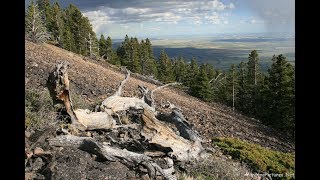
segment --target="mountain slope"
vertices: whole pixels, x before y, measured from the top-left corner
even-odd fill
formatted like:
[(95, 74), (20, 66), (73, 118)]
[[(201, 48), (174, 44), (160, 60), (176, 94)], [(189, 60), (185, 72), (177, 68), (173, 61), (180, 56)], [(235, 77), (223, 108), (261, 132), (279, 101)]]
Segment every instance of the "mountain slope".
[[(165, 88), (155, 93), (156, 106), (160, 108), (160, 104), (168, 101), (180, 108), (187, 119), (208, 143), (214, 137), (222, 136), (225, 137), (236, 137), (246, 141), (256, 143), (268, 148), (285, 152), (290, 152), (294, 151), (295, 147), (293, 140), (262, 124), (258, 121), (247, 117), (235, 112), (230, 108), (216, 103), (208, 104), (196, 98), (192, 97), (181, 91), (173, 88)], [(69, 75), (71, 89), (75, 94), (82, 95), (85, 99), (89, 101), (93, 99), (100, 101), (113, 94), (116, 90), (120, 81), (124, 78), (124, 74), (121, 73), (119, 69), (106, 63), (89, 59), (73, 53), (48, 44), (40, 45), (25, 41), (25, 73), (26, 81), (25, 85), (27, 89), (35, 88), (42, 89), (46, 87), (46, 82), (50, 72), (56, 64), (62, 61), (66, 61), (70, 64)], [(142, 85), (146, 86), (150, 89), (155, 89), (157, 85), (147, 82), (137, 78), (131, 77), (125, 86), (123, 92), (123, 96), (139, 96), (138, 85)]]

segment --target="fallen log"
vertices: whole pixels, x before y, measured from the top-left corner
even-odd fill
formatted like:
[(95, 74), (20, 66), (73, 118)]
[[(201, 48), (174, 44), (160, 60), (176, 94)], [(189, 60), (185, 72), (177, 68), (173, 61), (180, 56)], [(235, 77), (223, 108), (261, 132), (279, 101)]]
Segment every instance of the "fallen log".
[(78, 109), (74, 110), (72, 102), (70, 90), (69, 85), (68, 72), (67, 74), (68, 67), (68, 63), (62, 62), (57, 65), (54, 70), (49, 77), (50, 87), (51, 91), (53, 91), (55, 95), (55, 100), (62, 101), (66, 109), (66, 111), (69, 115), (71, 119), (72, 125), (78, 129), (84, 131), (84, 130), (101, 129), (108, 129), (112, 128), (116, 125), (115, 121), (110, 114), (103, 113), (99, 112), (92, 112), (89, 110)]
[(67, 71), (69, 66), (67, 62), (63, 62), (58, 64), (57, 65), (53, 71), (49, 76), (49, 88), (52, 93), (55, 96), (54, 101), (62, 101), (66, 109), (66, 111), (69, 115), (71, 119), (72, 125), (76, 127), (77, 129), (84, 130), (86, 129), (85, 125), (84, 125), (78, 121), (77, 115), (75, 114), (71, 98), (71, 94), (69, 88), (69, 82), (68, 75)]
[(48, 139), (49, 145), (53, 146), (72, 147), (94, 154), (98, 157), (106, 159), (110, 161), (119, 161), (124, 164), (130, 167), (135, 167), (139, 165), (143, 165), (148, 171), (149, 176), (153, 179), (155, 179), (157, 175), (161, 175), (166, 179), (174, 180), (178, 179), (173, 175), (174, 171), (173, 162), (167, 159), (168, 164), (169, 168), (167, 169), (163, 169), (152, 160), (152, 158), (145, 155), (129, 151), (125, 149), (121, 149), (113, 147), (97, 142), (91, 137), (81, 137), (70, 135), (62, 135), (54, 138)]
[(160, 114), (156, 117), (163, 121), (172, 123), (175, 125), (179, 132), (179, 135), (186, 139), (196, 142), (195, 141), (203, 142), (202, 141), (199, 134), (193, 130), (192, 129), (192, 128), (185, 118), (184, 118), (183, 114), (175, 109), (173, 109), (171, 113), (172, 114)]
[(128, 80), (130, 76), (130, 71), (126, 69), (127, 74), (124, 80), (121, 82), (119, 87), (115, 94), (111, 96), (106, 98), (101, 104), (100, 106), (100, 110), (104, 111), (111, 115), (116, 113), (119, 111), (123, 111), (131, 109), (129, 108), (142, 109), (148, 109), (155, 112), (155, 108), (150, 106), (142, 99), (140, 99), (136, 97), (121, 97), (122, 89), (125, 84)]
[(204, 149), (199, 141), (192, 142), (182, 137), (177, 135), (174, 131), (165, 124), (161, 122), (155, 117), (154, 113), (146, 109), (145, 108), (143, 115), (142, 114), (143, 125), (141, 133), (142, 137), (143, 136), (147, 139), (149, 143), (156, 144), (167, 148), (171, 148), (172, 150), (171, 156), (176, 158), (179, 161), (189, 161), (196, 160), (200, 159), (200, 155), (204, 150)]
[[(78, 109), (74, 110), (70, 96), (68, 75), (67, 74), (67, 65), (58, 65), (56, 71), (57, 76), (56, 87), (58, 93), (57, 98), (63, 101), (72, 120), (72, 124), (80, 124), (82, 129), (79, 130), (107, 129), (111, 129), (119, 127), (112, 115), (117, 115), (117, 112), (130, 110), (131, 109), (142, 110), (141, 118), (142, 126), (141, 134), (149, 143), (157, 145), (163, 148), (170, 149), (173, 151), (169, 155), (175, 158), (179, 161), (189, 161), (201, 159), (200, 155), (204, 150), (201, 144), (201, 140), (193, 130), (187, 124), (182, 114), (180, 114), (174, 110), (173, 111), (172, 116), (170, 116), (171, 122), (175, 123), (180, 132), (181, 136), (178, 135), (164, 123), (160, 121), (156, 118), (156, 114), (155, 107), (152, 107), (146, 103), (144, 99), (133, 97), (121, 97), (122, 89), (130, 76), (130, 71), (127, 70), (127, 74), (124, 80), (121, 82), (119, 87), (115, 94), (105, 99), (102, 103), (100, 107), (101, 112), (92, 112), (89, 110)], [(154, 105), (153, 93), (157, 90), (178, 83), (171, 83), (166, 85), (158, 87), (150, 92), (151, 103)], [(143, 89), (144, 92), (149, 92), (145, 89)]]

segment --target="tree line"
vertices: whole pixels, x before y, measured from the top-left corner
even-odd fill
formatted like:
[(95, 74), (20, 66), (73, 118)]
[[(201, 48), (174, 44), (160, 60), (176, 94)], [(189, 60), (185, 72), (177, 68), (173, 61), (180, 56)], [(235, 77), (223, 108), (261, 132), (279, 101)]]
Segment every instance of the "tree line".
[(37, 2), (31, 1), (25, 13), (26, 25), (25, 24), (26, 38), (36, 43), (47, 42), (62, 48), (85, 56), (101, 58), (112, 64), (120, 66), (125, 66), (133, 72), (139, 73), (167, 83), (176, 81), (182, 83), (188, 93), (205, 101), (210, 102), (219, 102), (227, 105), (249, 116), (259, 119), (265, 124), (277, 128), (294, 136), (295, 132), (295, 73), (294, 68), (286, 59), (282, 54), (271, 58), (272, 64), (266, 74), (260, 70), (259, 55), (255, 49), (249, 54), (247, 62), (242, 62), (236, 65), (234, 63), (227, 71), (223, 71), (216, 69), (209, 63), (198, 64), (195, 57), (188, 61), (181, 56), (170, 58), (163, 49), (158, 58), (154, 57), (151, 41), (147, 38), (140, 41), (135, 37), (131, 37), (125, 36), (124, 40), (117, 49), (113, 49), (112, 44), (112, 39), (108, 36), (106, 39), (102, 34), (98, 40), (87, 17), (84, 17), (79, 9), (75, 6), (71, 4), (67, 7), (62, 9), (57, 1), (50, 5), (50, 0), (37, 0)]

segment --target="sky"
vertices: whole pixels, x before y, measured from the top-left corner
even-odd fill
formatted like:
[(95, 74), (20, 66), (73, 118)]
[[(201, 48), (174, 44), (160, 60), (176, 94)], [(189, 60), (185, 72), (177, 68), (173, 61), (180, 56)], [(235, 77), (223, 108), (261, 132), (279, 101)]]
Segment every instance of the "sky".
[(92, 25), (94, 30), (98, 36), (103, 35), (121, 39), (127, 34), (130, 36), (154, 38), (164, 36), (191, 35), (207, 35), (219, 33), (230, 33), (232, 34), (245, 33), (285, 32), (290, 33), (295, 33), (295, 0), (57, 0), (64, 6), (72, 3), (79, 7), (84, 16), (88, 17)]

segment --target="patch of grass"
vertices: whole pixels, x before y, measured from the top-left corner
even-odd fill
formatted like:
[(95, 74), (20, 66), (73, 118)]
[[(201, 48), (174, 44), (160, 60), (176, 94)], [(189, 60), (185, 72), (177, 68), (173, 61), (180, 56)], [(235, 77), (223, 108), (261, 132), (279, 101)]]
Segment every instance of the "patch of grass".
[(254, 172), (258, 173), (281, 174), (284, 176), (281, 179), (287, 179), (291, 177), (288, 175), (293, 175), (295, 171), (295, 155), (292, 153), (285, 153), (277, 151), (267, 149), (259, 145), (245, 142), (235, 138), (225, 138), (222, 137), (218, 138), (213, 138), (213, 142), (217, 145), (227, 154), (231, 155), (235, 159), (239, 160), (246, 163), (247, 165), (251, 167)]
[(249, 178), (245, 175), (248, 173), (248, 169), (245, 166), (228, 159), (224, 159), (218, 156), (214, 155), (213, 155), (209, 157), (208, 158), (196, 163), (195, 165), (191, 165), (193, 166), (187, 169), (188, 173), (179, 177), (179, 179), (187, 179), (191, 178), (197, 180), (218, 180), (222, 179), (233, 180), (245, 180)]
[(26, 90), (25, 93), (25, 126), (28, 127), (42, 128), (44, 126), (50, 123), (52, 123), (56, 120), (57, 114), (55, 109), (53, 106), (53, 102), (48, 90), (44, 90), (42, 91), (33, 89), (31, 90)]
[(71, 97), (74, 109), (88, 109), (93, 111), (95, 109), (96, 105), (100, 105), (102, 101), (99, 101), (95, 99), (93, 99), (93, 102), (86, 101), (85, 98), (80, 95), (74, 94), (75, 93), (71, 94)]

